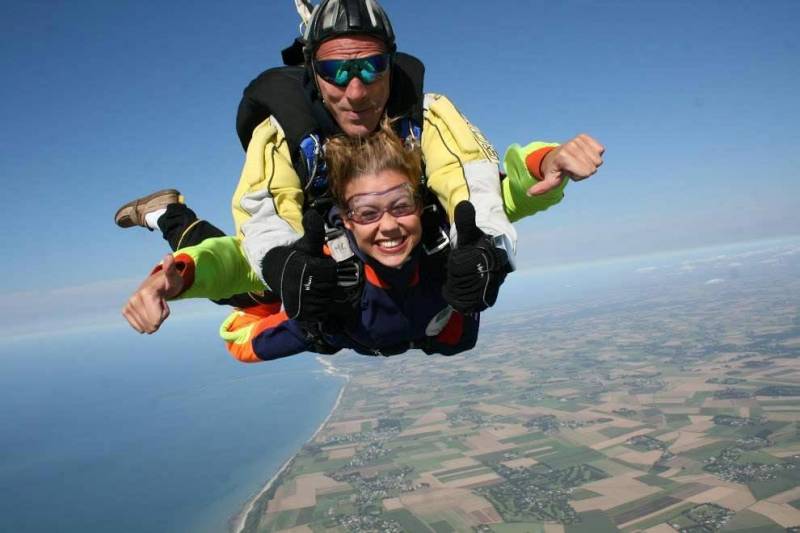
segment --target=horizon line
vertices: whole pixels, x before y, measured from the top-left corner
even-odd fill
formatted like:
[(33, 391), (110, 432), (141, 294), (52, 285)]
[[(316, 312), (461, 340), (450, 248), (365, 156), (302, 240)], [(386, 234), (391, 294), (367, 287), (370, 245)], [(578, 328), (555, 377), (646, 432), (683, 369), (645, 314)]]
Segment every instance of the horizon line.
[[(591, 266), (610, 265), (638, 260), (725, 248), (729, 247), (783, 242), (800, 239), (800, 234), (790, 234), (780, 236), (712, 244), (708, 245), (674, 249), (638, 254), (615, 256), (537, 266), (517, 270), (517, 275), (525, 276), (536, 273), (553, 272)], [(97, 322), (97, 311), (76, 322), (65, 324), (55, 328), (51, 321), (42, 322), (46, 327), (40, 330), (29, 330), (20, 333), (0, 330), (0, 340), (14, 342), (59, 335), (128, 327), (116, 312), (114, 321)], [(110, 287), (124, 283), (130, 283), (130, 277), (105, 280), (93, 281), (87, 284), (55, 288), (46, 293), (78, 292), (81, 288), (96, 289), (100, 286)], [(204, 310), (190, 309), (179, 315), (171, 317), (171, 322), (181, 322), (188, 318), (210, 317), (220, 312), (218, 307), (214, 307)], [(9, 293), (0, 293), (0, 300), (18, 296), (30, 295), (33, 291), (18, 291)], [(187, 300), (175, 300), (169, 303), (191, 306), (198, 303), (203, 299), (191, 299)], [(114, 303), (114, 310), (118, 303)]]
[(666, 250), (636, 254), (607, 256), (600, 258), (545, 264), (526, 268), (515, 271), (520, 274), (571, 269), (587, 266), (606, 265), (642, 259), (662, 257), (728, 247), (771, 243), (800, 239), (800, 234), (793, 233), (779, 236), (711, 244), (684, 248), (674, 248)]

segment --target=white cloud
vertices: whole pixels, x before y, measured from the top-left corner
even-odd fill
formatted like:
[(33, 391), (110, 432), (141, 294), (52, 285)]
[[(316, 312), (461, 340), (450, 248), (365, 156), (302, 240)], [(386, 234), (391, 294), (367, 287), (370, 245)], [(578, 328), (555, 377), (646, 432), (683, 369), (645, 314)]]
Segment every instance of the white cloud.
[(711, 285), (720, 284), (725, 282), (725, 280), (721, 278), (714, 278), (705, 282), (705, 285)]
[[(127, 325), (121, 314), (122, 307), (141, 282), (141, 278), (126, 278), (114, 280), (105, 280), (82, 285), (56, 288), (38, 291), (25, 291), (0, 294), (0, 338), (5, 338), (47, 334), (69, 330), (91, 330)], [(170, 304), (173, 309), (177, 306), (181, 308), (179, 315), (196, 312), (193, 304), (186, 302), (174, 302)], [(206, 302), (203, 311), (210, 310)], [(170, 320), (175, 320), (174, 313)]]
[(40, 315), (71, 315), (89, 310), (106, 309), (112, 307), (121, 307), (142, 279), (127, 278), (114, 280), (105, 280), (82, 285), (40, 290), (23, 291), (0, 294), (0, 321), (4, 321), (11, 315), (25, 314), (31, 312)]

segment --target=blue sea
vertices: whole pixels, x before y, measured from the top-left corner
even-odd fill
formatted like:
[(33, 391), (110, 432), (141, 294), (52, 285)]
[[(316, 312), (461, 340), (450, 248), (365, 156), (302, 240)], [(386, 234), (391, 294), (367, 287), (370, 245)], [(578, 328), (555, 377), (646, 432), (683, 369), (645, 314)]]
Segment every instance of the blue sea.
[(344, 381), (324, 373), (313, 355), (302, 355), (274, 362), (248, 365), (233, 361), (216, 335), (217, 317), (197, 320), (172, 321), (153, 337), (141, 336), (124, 326), (97, 331), (2, 340), (0, 356), (0, 531), (29, 532), (219, 532), (228, 530), (231, 519), (313, 433), (328, 414)]

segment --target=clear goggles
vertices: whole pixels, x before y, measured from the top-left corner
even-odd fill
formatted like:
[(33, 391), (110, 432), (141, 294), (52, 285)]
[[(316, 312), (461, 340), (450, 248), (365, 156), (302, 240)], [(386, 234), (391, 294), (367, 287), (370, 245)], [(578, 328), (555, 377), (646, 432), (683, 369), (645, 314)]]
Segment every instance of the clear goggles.
[(350, 197), (346, 202), (346, 209), (345, 214), (346, 218), (358, 224), (370, 224), (379, 221), (387, 211), (392, 216), (397, 218), (414, 214), (420, 206), (420, 200), (409, 183), (405, 183), (380, 192), (361, 193)]

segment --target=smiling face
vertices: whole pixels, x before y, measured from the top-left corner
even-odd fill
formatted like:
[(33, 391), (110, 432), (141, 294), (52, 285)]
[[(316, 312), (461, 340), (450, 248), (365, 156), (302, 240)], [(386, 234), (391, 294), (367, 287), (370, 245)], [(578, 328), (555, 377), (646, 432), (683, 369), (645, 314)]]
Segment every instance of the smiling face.
[[(356, 76), (344, 87), (337, 86), (316, 75), (316, 81), (325, 106), (346, 135), (359, 137), (368, 135), (377, 128), (389, 97), (390, 85), (390, 75), (386, 71), (370, 84), (366, 84)], [(363, 35), (354, 35), (333, 38), (322, 43), (316, 51), (315, 58), (318, 61), (337, 59), (355, 59), (373, 56), (387, 52), (385, 44), (377, 38)]]
[[(354, 210), (357, 214), (374, 215), (378, 214), (381, 218), (369, 223), (358, 223), (359, 216), (350, 217), (346, 213), (344, 222), (347, 229), (351, 231), (360, 250), (385, 266), (398, 268), (403, 265), (422, 237), (421, 210), (415, 198), (409, 178), (399, 170), (385, 169), (373, 174), (364, 174), (349, 180), (344, 189), (344, 196), (347, 200), (346, 210)], [(409, 212), (409, 202), (417, 206), (408, 214), (395, 215)]]

